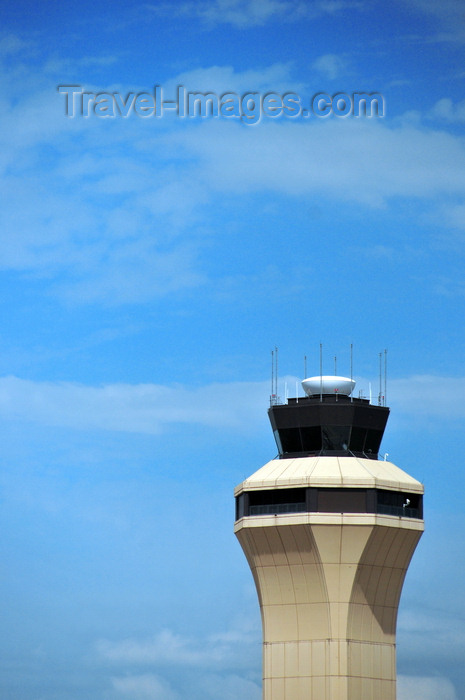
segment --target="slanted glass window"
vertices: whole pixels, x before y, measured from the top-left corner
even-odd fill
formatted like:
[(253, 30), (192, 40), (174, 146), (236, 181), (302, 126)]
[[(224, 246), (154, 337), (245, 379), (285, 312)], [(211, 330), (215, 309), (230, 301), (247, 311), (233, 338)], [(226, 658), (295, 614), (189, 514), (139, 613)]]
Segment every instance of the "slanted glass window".
[(366, 436), (364, 452), (367, 454), (378, 454), (381, 441), (383, 435), (383, 431), (371, 429), (369, 429)]
[(302, 443), (302, 447), (305, 452), (320, 452), (322, 448), (322, 441), (321, 430), (320, 426), (315, 426), (311, 427), (304, 427), (300, 428), (301, 437)]
[(274, 430), (273, 432), (279, 455), (283, 454), (283, 449), (282, 444), (278, 430)]
[(367, 430), (364, 428), (352, 426), (350, 441), (349, 447), (352, 452), (363, 452), (365, 445), (365, 441)]
[(300, 433), (299, 428), (291, 428), (289, 429), (280, 429), (279, 433), (280, 441), (282, 449), (282, 454), (298, 452), (302, 452), (302, 447)]
[(322, 433), (323, 450), (338, 451), (344, 451), (348, 449), (351, 426), (332, 426), (326, 425), (321, 427)]

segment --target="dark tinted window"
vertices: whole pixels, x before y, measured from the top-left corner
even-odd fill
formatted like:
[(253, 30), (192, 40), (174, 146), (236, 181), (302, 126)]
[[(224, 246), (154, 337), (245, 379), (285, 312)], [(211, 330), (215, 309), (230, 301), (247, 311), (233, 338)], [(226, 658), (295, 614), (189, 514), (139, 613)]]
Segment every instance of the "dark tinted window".
[(340, 513), (345, 512), (358, 513), (367, 512), (366, 493), (366, 489), (344, 489), (332, 488), (330, 489), (318, 489), (318, 512), (329, 512)]
[(330, 426), (326, 425), (321, 427), (322, 433), (322, 437), (323, 449), (341, 451), (348, 449), (350, 433), (350, 426)]
[(306, 488), (297, 488), (295, 489), (280, 489), (264, 491), (248, 492), (249, 498), (249, 515), (258, 515), (305, 512), (307, 508), (306, 505)]
[(320, 452), (322, 448), (322, 441), (321, 430), (320, 426), (310, 427), (300, 428), (301, 437), (303, 450), (310, 452)]
[(369, 453), (378, 454), (383, 432), (379, 430), (368, 429), (367, 433), (364, 452), (368, 454)]
[(349, 447), (352, 452), (363, 452), (364, 450), (366, 434), (366, 430), (367, 429), (353, 426), (352, 428)]
[(302, 446), (299, 428), (291, 428), (289, 429), (280, 429), (279, 433), (282, 449), (282, 453), (302, 452)]
[(378, 489), (324, 488), (301, 488), (275, 489), (245, 492), (236, 498), (236, 520), (245, 516), (279, 513), (302, 512), (351, 513), (376, 513), (401, 517), (423, 518), (423, 498), (421, 494), (416, 494)]
[(255, 491), (248, 492), (250, 505), (278, 504), (281, 503), (292, 503), (305, 502), (305, 488), (278, 489)]

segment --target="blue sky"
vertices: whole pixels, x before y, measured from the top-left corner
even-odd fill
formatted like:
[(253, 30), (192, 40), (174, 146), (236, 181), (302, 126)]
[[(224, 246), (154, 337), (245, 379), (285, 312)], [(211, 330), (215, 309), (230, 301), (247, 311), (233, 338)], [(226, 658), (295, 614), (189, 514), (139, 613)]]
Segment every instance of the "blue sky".
[[(429, 0), (377, 1), (209, 0), (177, 3), (69, 2), (39, 4), (19, 1), (1, 6), (0, 91), (0, 299), (1, 577), (0, 696), (11, 700), (260, 700), (261, 635), (258, 605), (248, 566), (233, 535), (233, 487), (276, 453), (266, 414), (270, 388), (270, 350), (279, 346), (281, 394), (302, 378), (305, 354), (310, 375), (319, 372), (319, 342), (324, 346), (324, 371), (348, 373), (351, 342), (358, 388), (377, 394), (378, 353), (388, 347), (388, 404), (393, 408), (381, 451), (426, 485), (426, 531), (408, 573), (400, 611), (398, 637), (399, 700), (465, 700), (465, 625), (462, 452), (465, 381), (463, 349), (465, 198), (465, 17), (462, 2)], [(93, 93), (151, 92), (159, 84), (173, 97), (179, 83), (191, 91), (296, 94), (379, 92), (386, 99), (384, 118), (263, 118), (254, 126), (232, 119), (138, 118), (67, 118), (58, 85), (78, 85)]]

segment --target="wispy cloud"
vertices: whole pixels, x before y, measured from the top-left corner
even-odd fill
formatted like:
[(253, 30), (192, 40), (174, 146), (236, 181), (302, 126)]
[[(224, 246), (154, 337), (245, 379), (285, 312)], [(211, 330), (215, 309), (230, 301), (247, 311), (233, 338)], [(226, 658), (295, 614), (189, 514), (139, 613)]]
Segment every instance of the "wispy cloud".
[[(250, 196), (324, 197), (370, 207), (386, 207), (395, 196), (427, 201), (440, 209), (446, 196), (448, 209), (455, 207), (455, 216), (442, 222), (453, 227), (465, 197), (465, 146), (462, 138), (440, 129), (423, 128), (421, 122), (390, 125), (365, 119), (262, 122), (256, 127), (210, 120), (200, 123), (169, 119), (149, 122), (135, 118), (104, 123), (96, 118), (67, 120), (61, 96), (41, 73), (27, 75), (29, 89), (18, 91), (6, 68), (3, 75), (12, 89), (3, 96), (5, 104), (0, 113), (0, 163), (3, 206), (0, 215), (1, 268), (46, 281), (48, 292), (67, 302), (113, 305), (161, 299), (170, 293), (182, 294), (209, 282), (200, 262), (211, 224), (209, 206), (213, 200), (219, 208), (218, 192), (235, 198), (246, 192)], [(249, 89), (305, 92), (306, 87), (294, 78), (292, 63), (279, 63), (257, 69), (236, 72), (232, 66), (210, 66), (179, 73), (166, 83), (168, 90), (183, 82), (189, 89), (240, 92)], [(333, 76), (343, 68), (340, 57), (330, 54), (320, 58), (320, 68)], [(454, 118), (461, 114), (461, 105), (451, 108)]]
[(33, 45), (33, 43), (25, 40), (15, 34), (4, 34), (0, 36), (0, 57), (4, 57), (10, 55), (14, 55), (18, 54), (23, 51), (30, 49)]
[[(202, 700), (246, 700), (259, 700), (262, 694), (260, 686), (252, 681), (234, 674), (214, 674), (202, 672), (195, 680), (195, 688), (190, 684), (190, 698), (202, 698)], [(117, 694), (117, 698), (127, 698), (131, 700), (180, 700), (187, 696), (174, 690), (171, 684), (165, 679), (153, 674), (144, 674), (140, 675), (130, 675), (112, 678), (112, 686)]]
[(97, 653), (105, 660), (119, 665), (140, 666), (152, 665), (158, 668), (166, 666), (179, 666), (201, 668), (220, 668), (225, 671), (235, 667), (239, 663), (244, 665), (244, 669), (249, 667), (246, 660), (250, 650), (261, 643), (260, 630), (251, 627), (247, 620), (241, 620), (241, 629), (235, 626), (228, 632), (195, 639), (182, 636), (168, 629), (162, 630), (149, 639), (143, 639), (131, 638), (119, 641), (100, 640), (97, 644)]
[[(97, 651), (100, 657), (109, 663), (132, 669), (145, 666), (164, 668), (167, 676), (170, 668), (177, 667), (201, 669), (201, 677), (196, 686), (196, 691), (201, 693), (203, 697), (218, 700), (234, 700), (238, 697), (244, 697), (248, 700), (259, 700), (260, 688), (255, 682), (228, 672), (233, 666), (240, 666), (244, 673), (250, 671), (246, 662), (250, 650), (260, 644), (259, 630), (251, 630), (246, 627), (241, 632), (237, 630), (205, 639), (191, 639), (175, 634), (169, 630), (164, 630), (146, 640), (132, 638), (117, 642), (100, 640), (97, 645)], [(401, 674), (398, 678), (398, 700), (410, 700), (415, 697), (421, 700), (459, 700), (453, 684), (448, 678), (436, 676), (410, 676)], [(157, 699), (160, 688), (165, 688), (168, 693), (166, 697), (171, 698), (171, 689), (160, 677), (147, 674), (135, 675), (134, 671), (125, 677), (113, 679), (114, 687), (123, 694), (133, 691), (135, 700), (146, 700), (144, 693), (153, 690), (153, 697)], [(426, 635), (437, 635), (439, 630), (436, 623), (426, 614), (423, 621), (415, 613), (404, 613), (401, 618), (400, 631), (405, 637), (407, 631), (413, 628), (420, 634), (419, 639)], [(458, 642), (454, 635), (450, 619), (441, 628), (441, 634), (447, 638), (447, 645)], [(418, 640), (410, 639), (407, 647), (416, 647)], [(463, 647), (463, 632), (460, 638)]]
[(321, 56), (313, 62), (312, 67), (316, 71), (331, 80), (334, 80), (344, 75), (348, 72), (347, 60), (343, 57), (336, 54), (326, 54)]
[(442, 0), (440, 3), (435, 0), (408, 0), (408, 4), (420, 11), (432, 17), (435, 21), (435, 30), (431, 36), (434, 41), (461, 43), (465, 42), (465, 32), (464, 9), (462, 0)]
[(112, 686), (119, 696), (128, 698), (131, 700), (178, 700), (179, 696), (170, 686), (165, 680), (153, 674), (144, 674), (140, 675), (133, 675), (112, 678)]
[(175, 634), (169, 630), (163, 630), (151, 639), (147, 640), (128, 639), (118, 642), (112, 642), (103, 640), (98, 643), (97, 648), (100, 655), (109, 661), (121, 664), (162, 666), (166, 664), (173, 665), (203, 667), (224, 662), (227, 658), (229, 650), (229, 645), (221, 645), (209, 643), (201, 644), (197, 641), (185, 638)]
[(202, 691), (202, 697), (214, 700), (237, 700), (239, 697), (242, 700), (260, 700), (262, 697), (262, 689), (257, 683), (237, 675), (206, 674), (201, 680), (199, 684)]
[(428, 116), (437, 120), (449, 123), (455, 123), (453, 122), (461, 123), (465, 122), (465, 100), (455, 103), (451, 98), (442, 98), (436, 102)]
[(304, 2), (300, 0), (202, 0), (198, 2), (187, 1), (175, 4), (160, 3), (156, 5), (152, 4), (145, 6), (156, 14), (184, 17), (194, 17), (200, 20), (208, 27), (212, 27), (222, 24), (228, 24), (239, 29), (243, 29), (260, 26), (272, 21), (296, 22), (304, 18), (314, 18), (326, 15), (333, 15), (347, 9), (355, 9), (360, 7), (363, 3), (349, 0), (314, 0), (310, 2)]
[[(67, 382), (36, 382), (15, 377), (2, 377), (0, 381), (0, 415), (7, 419), (20, 419), (46, 425), (64, 426), (80, 430), (108, 430), (122, 432), (157, 434), (176, 425), (190, 424), (244, 431), (252, 430), (261, 422), (264, 408), (269, 398), (269, 382), (245, 382), (217, 383), (192, 388), (185, 384), (172, 385), (140, 384), (110, 384), (102, 386), (89, 386)], [(388, 383), (389, 401), (397, 410), (416, 419), (435, 417), (462, 420), (465, 416), (465, 405), (451, 401), (451, 396), (462, 396), (465, 392), (465, 378), (440, 377), (424, 375), (392, 380)], [(286, 381), (292, 396), (299, 378), (288, 376), (280, 378), (280, 394), (284, 397), (284, 385)], [(360, 380), (359, 387), (368, 387), (369, 382)]]
[[(465, 377), (441, 377), (430, 375), (415, 375), (404, 379), (393, 379), (388, 383), (389, 400), (395, 407), (396, 411), (423, 418), (430, 417), (445, 418), (464, 421), (465, 413), (465, 404), (457, 399), (465, 393)], [(453, 400), (455, 396), (457, 400)]]
[(180, 73), (164, 83), (165, 94), (175, 96), (176, 86), (181, 85), (190, 91), (196, 91), (213, 92), (219, 95), (225, 92), (234, 92), (240, 94), (251, 91), (271, 91), (282, 93), (293, 91), (297, 92), (305, 90), (306, 85), (300, 80), (295, 79), (293, 62), (277, 63), (258, 69), (250, 69), (242, 71), (235, 70), (233, 66), (217, 66), (201, 67)]
[(204, 278), (195, 268), (196, 255), (192, 247), (187, 245), (176, 245), (167, 251), (163, 251), (163, 246), (158, 247), (155, 241), (148, 237), (133, 241), (125, 241), (104, 251), (95, 250), (93, 257), (88, 249), (88, 266), (76, 275), (69, 275), (75, 279), (56, 284), (54, 291), (62, 299), (75, 304), (99, 302), (111, 306), (123, 303), (145, 302), (149, 300), (158, 299), (200, 286), (204, 282)]
[[(202, 175), (215, 189), (240, 192), (247, 191), (275, 191), (296, 196), (319, 193), (334, 198), (347, 200), (374, 207), (384, 206), (392, 197), (412, 197), (421, 199), (448, 195), (465, 196), (465, 145), (462, 139), (440, 130), (428, 130), (412, 125), (393, 127), (363, 119), (342, 120), (327, 122), (316, 119), (293, 124), (293, 129), (287, 129), (288, 123), (262, 123), (259, 128), (235, 129), (236, 124), (204, 123), (194, 133), (187, 131), (172, 134), (164, 139), (182, 146), (198, 159), (198, 168)], [(359, 164), (354, 170), (354, 162)]]
[(446, 221), (448, 225), (456, 229), (465, 230), (465, 204), (458, 205), (453, 205), (448, 207), (444, 209), (444, 216)]
[[(432, 277), (432, 289), (437, 295), (451, 299), (457, 298), (461, 298), (465, 296), (465, 280), (461, 279), (454, 279), (450, 276), (446, 275)], [(460, 246), (463, 247), (463, 242), (460, 240)]]
[(410, 700), (414, 699), (421, 700), (459, 700), (454, 687), (450, 680), (440, 677), (423, 677), (398, 675), (397, 691), (398, 700)]
[[(268, 382), (219, 384), (212, 384), (197, 388), (181, 385), (166, 386), (150, 384), (131, 385), (127, 384), (113, 384), (100, 387), (93, 387), (70, 383), (35, 382), (14, 377), (0, 378), (0, 414), (10, 418), (18, 418), (46, 425), (55, 425), (87, 430), (92, 429), (151, 434), (157, 434), (175, 424), (193, 424), (234, 429), (248, 430), (259, 421), (269, 391)], [(247, 395), (247, 405), (243, 402)]]

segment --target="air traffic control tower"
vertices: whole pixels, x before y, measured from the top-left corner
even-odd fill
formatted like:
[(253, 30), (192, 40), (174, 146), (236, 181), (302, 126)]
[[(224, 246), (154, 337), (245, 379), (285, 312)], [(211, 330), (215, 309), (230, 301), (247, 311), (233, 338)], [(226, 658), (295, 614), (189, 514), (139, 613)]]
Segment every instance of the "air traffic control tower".
[(315, 377), (302, 382), (307, 397), (290, 399), (284, 404), (272, 403), (268, 413), (280, 454), (235, 488), (236, 506), (235, 531), (252, 571), (260, 603), (263, 631), (263, 700), (396, 700), (396, 624), (399, 600), (406, 571), (423, 530), (422, 485), (392, 463), (378, 460), (378, 452), (390, 409), (370, 403), (367, 399), (351, 397), (356, 382), (344, 377)]

